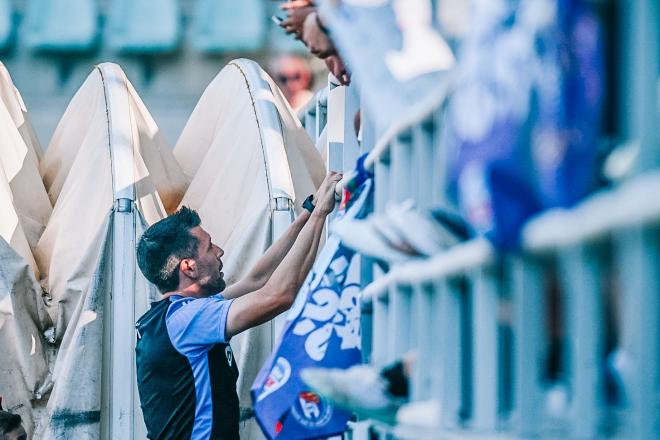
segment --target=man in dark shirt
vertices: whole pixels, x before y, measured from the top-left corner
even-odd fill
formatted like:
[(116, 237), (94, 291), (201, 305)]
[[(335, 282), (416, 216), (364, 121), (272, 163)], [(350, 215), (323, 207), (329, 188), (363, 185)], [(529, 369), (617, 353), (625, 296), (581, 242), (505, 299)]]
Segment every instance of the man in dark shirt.
[(308, 207), (257, 263), (246, 278), (226, 288), (222, 268), (223, 250), (212, 242), (210, 235), (202, 228), (200, 219), (196, 212), (185, 207), (148, 228), (140, 239), (137, 249), (138, 264), (145, 277), (159, 288), (164, 295), (137, 322), (136, 358), (138, 387), (149, 439), (238, 439), (239, 410), (236, 383), (238, 372), (229, 343), (231, 337), (247, 329), (264, 323), (291, 307), (296, 295), (315, 259), (326, 216), (333, 210), (335, 203), (335, 187), (342, 175), (330, 172), (314, 198), (316, 206)]

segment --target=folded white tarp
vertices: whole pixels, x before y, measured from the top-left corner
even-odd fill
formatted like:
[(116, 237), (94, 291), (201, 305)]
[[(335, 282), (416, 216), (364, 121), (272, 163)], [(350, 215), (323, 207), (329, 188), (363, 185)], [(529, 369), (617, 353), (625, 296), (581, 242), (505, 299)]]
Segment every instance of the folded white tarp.
[[(204, 227), (225, 251), (224, 270), (229, 285), (243, 277), (293, 217), (294, 209), (299, 210), (302, 202), (308, 195), (313, 193), (324, 177), (324, 167), (320, 156), (279, 90), (270, 77), (254, 62), (247, 60), (237, 60), (229, 63), (216, 77), (204, 92), (183, 131), (174, 151), (175, 156), (192, 181), (181, 204), (198, 210)], [(274, 335), (272, 323), (267, 323), (235, 337), (231, 343), (237, 359), (240, 373), (238, 387), (240, 402), (242, 409), (252, 408), (249, 390), (256, 375), (272, 349)], [(241, 439), (263, 438), (255, 422), (252, 420), (241, 425)]]
[(135, 242), (146, 226), (164, 217), (178, 206), (188, 181), (158, 132), (158, 128), (119, 66), (105, 63), (96, 67), (73, 98), (58, 126), (41, 163), (44, 182), (54, 206), (53, 213), (37, 247), (37, 260), (46, 276), (46, 285), (52, 299), (50, 310), (56, 325), (56, 339), (61, 342), (53, 373), (55, 385), (48, 403), (50, 418), (44, 438), (145, 438), (144, 429), (135, 388), (134, 359), (134, 322), (158, 295), (135, 268)]
[[(187, 185), (187, 181), (141, 100), (118, 66), (118, 74), (105, 78), (101, 68), (96, 68), (74, 96), (58, 125), (41, 164), (43, 179), (54, 206), (53, 214), (39, 242), (35, 255), (40, 268), (47, 278), (47, 288), (53, 299), (52, 316), (56, 321), (58, 341), (62, 336), (89, 282), (97, 261), (90, 253), (99, 252), (101, 229), (113, 205), (113, 161), (110, 142), (132, 144), (135, 153), (127, 171), (134, 177), (137, 208), (150, 224), (176, 208)], [(127, 102), (118, 110), (108, 106), (106, 88), (121, 86)], [(110, 130), (120, 130), (111, 140)], [(108, 72), (116, 72), (108, 67)]]
[(38, 163), (41, 153), (41, 149), (30, 123), (25, 106), (21, 97), (14, 85), (5, 66), (0, 62), (0, 163), (11, 188), (13, 196), (13, 203), (19, 217), (20, 222), (31, 249), (34, 249), (51, 213), (52, 207), (44, 188), (38, 169)]
[(21, 415), (28, 433), (34, 432), (34, 421), (32, 415), (32, 405), (41, 397), (44, 387), (49, 381), (43, 332), (50, 324), (42, 296), (42, 291), (35, 276), (37, 272), (31, 248), (36, 242), (49, 214), (51, 208), (38, 172), (36, 151), (40, 148), (28, 123), (25, 107), (4, 66), (0, 63), (0, 392), (4, 406)]

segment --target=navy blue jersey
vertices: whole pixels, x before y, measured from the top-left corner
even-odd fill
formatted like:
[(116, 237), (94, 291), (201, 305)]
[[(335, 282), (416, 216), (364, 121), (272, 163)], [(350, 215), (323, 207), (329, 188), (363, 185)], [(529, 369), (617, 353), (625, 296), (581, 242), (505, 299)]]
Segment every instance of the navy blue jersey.
[(219, 294), (205, 298), (189, 298), (175, 295), (155, 303), (137, 322), (136, 360), (138, 388), (149, 439), (192, 439), (196, 440), (219, 439), (239, 439), (239, 407), (236, 385), (238, 371), (231, 348), (225, 336), (226, 319), (231, 303)]

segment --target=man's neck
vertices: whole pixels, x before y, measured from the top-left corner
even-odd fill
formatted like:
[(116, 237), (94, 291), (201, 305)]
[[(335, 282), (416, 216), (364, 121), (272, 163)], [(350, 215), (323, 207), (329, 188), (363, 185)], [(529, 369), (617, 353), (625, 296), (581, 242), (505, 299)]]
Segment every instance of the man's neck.
[(205, 296), (204, 295), (199, 286), (195, 284), (191, 285), (183, 286), (180, 285), (176, 290), (164, 293), (162, 297), (164, 299), (168, 298), (175, 295), (186, 297), (200, 298)]

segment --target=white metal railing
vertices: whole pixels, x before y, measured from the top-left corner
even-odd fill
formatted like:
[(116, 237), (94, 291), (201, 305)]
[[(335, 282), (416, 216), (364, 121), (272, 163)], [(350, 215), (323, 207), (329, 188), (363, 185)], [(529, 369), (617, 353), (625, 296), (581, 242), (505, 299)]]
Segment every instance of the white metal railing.
[(140, 311), (136, 309), (136, 302), (141, 303), (137, 295), (145, 293), (136, 289), (136, 268), (135, 250), (138, 219), (135, 204), (135, 184), (138, 179), (133, 167), (136, 144), (127, 134), (132, 132), (130, 118), (112, 117), (115, 113), (119, 115), (130, 115), (127, 86), (123, 73), (117, 64), (106, 63), (96, 66), (103, 80), (108, 111), (108, 137), (112, 168), (113, 193), (112, 230), (113, 237), (112, 278), (112, 293), (109, 297), (109, 311), (104, 330), (105, 354), (110, 360), (103, 363), (104, 387), (102, 401), (103, 412), (102, 431), (109, 438), (139, 438), (147, 435), (140, 408), (136, 384), (134, 349), (136, 337), (134, 324), (139, 316)]
[[(658, 78), (660, 74), (658, 27), (649, 23), (660, 18), (657, 4), (646, 0), (633, 2), (620, 19), (622, 28), (630, 32), (622, 37), (625, 63), (618, 67), (635, 85), (617, 93), (629, 106), (618, 110), (624, 138), (640, 141), (643, 159), (638, 174), (614, 189), (597, 192), (571, 210), (552, 210), (532, 219), (524, 229), (522, 251), (513, 255), (498, 255), (484, 238), (466, 242), (426, 260), (393, 265), (386, 275), (373, 268), (373, 282), (365, 277), (363, 294), (363, 319), (371, 330), (363, 333), (365, 358), (378, 367), (397, 359), (413, 349), (418, 354), (411, 383), (411, 401), (437, 400), (442, 403), (440, 429), (447, 436), (453, 432), (507, 437), (660, 438), (660, 105), (658, 105)], [(344, 160), (378, 144), (366, 161), (375, 174), (374, 212), (382, 212), (387, 204), (413, 198), (422, 210), (442, 203), (448, 158), (440, 147), (439, 128), (442, 126), (442, 108), (422, 117), (416, 122), (379, 137), (370, 129), (368, 116), (363, 113), (363, 145), (355, 145), (350, 138), (327, 136), (328, 167), (347, 171), (355, 164)], [(316, 117), (321, 107), (327, 116), (327, 131), (342, 130), (345, 137), (353, 128), (347, 123), (356, 108), (352, 102), (333, 98), (333, 92), (359, 96), (355, 86), (338, 87), (332, 81), (303, 112), (305, 126), (315, 141), (326, 123)], [(349, 429), (348, 438), (438, 438), (438, 431), (421, 430), (412, 435), (371, 421), (360, 422)], [(616, 348), (621, 392), (615, 405), (606, 398), (606, 358)], [(560, 340), (560, 377), (548, 378), (547, 370), (550, 339)], [(566, 405), (552, 411), (553, 385), (565, 390)], [(616, 344), (607, 348), (608, 332), (615, 334)], [(552, 321), (560, 317), (561, 337)], [(560, 299), (558, 308), (548, 302)]]

